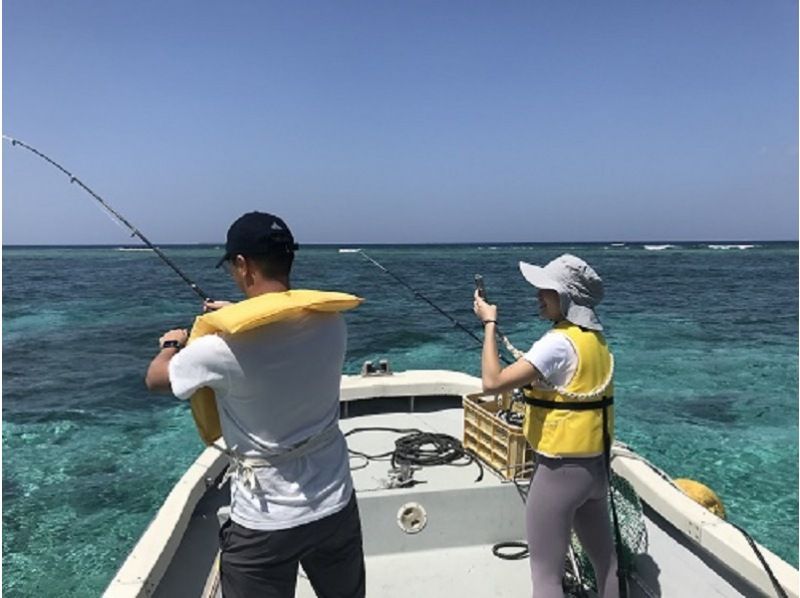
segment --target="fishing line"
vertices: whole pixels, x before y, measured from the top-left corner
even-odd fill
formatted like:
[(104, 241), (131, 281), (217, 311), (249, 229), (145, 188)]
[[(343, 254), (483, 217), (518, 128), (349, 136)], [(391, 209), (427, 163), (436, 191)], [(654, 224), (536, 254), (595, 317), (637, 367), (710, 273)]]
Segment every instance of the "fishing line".
[(47, 162), (69, 177), (71, 183), (76, 183), (93, 197), (107, 213), (132, 232), (131, 236), (136, 236), (159, 257), (189, 285), (191, 289), (205, 301), (211, 301), (210, 297), (194, 282), (185, 275), (159, 248), (154, 245), (135, 227), (109, 205), (96, 193), (74, 175), (48, 156), (24, 142), (3, 134), (2, 138), (11, 142), (12, 146), (20, 146), (28, 150)]
[[(452, 316), (438, 306), (432, 301), (404, 280), (389, 270), (374, 259), (367, 255), (364, 251), (360, 249), (356, 252), (383, 271), (391, 276), (400, 283), (409, 289), (413, 293), (415, 297), (419, 298), (426, 302), (441, 314), (451, 321), (452, 324), (466, 333), (481, 345), (483, 345), (483, 340), (462, 324)], [(498, 356), (507, 364), (513, 363), (502, 355)]]

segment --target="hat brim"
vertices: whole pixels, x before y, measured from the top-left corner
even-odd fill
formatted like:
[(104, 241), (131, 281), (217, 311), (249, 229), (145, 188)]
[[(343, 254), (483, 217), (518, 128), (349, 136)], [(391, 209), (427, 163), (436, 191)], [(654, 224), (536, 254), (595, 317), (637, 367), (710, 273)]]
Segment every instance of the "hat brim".
[(532, 285), (537, 288), (554, 290), (560, 292), (563, 290), (562, 286), (545, 272), (543, 267), (537, 266), (525, 262), (519, 261), (519, 268), (524, 278)]
[(570, 322), (577, 325), (590, 330), (602, 331), (603, 327), (597, 315), (593, 309), (589, 307), (579, 305), (569, 300), (569, 304), (564, 317)]
[(222, 266), (224, 262), (230, 258), (230, 255), (226, 253), (218, 262), (214, 268), (218, 268)]

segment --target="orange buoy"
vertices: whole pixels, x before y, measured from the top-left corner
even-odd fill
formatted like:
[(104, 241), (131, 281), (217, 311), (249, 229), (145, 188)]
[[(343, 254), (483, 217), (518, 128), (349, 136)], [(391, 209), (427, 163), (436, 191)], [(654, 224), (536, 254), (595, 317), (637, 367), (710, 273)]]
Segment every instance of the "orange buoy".
[(713, 490), (701, 483), (687, 478), (674, 479), (674, 483), (688, 496), (693, 500), (720, 518), (725, 519), (725, 509), (721, 500)]

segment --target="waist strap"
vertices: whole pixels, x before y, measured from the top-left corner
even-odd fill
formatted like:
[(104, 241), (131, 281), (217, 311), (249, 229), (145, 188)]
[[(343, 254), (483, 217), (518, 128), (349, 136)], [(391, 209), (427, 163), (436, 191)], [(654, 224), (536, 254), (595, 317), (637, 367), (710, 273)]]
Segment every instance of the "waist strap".
[(258, 488), (258, 481), (255, 475), (255, 469), (273, 467), (301, 457), (326, 444), (341, 433), (337, 423), (282, 452), (255, 457), (241, 454), (234, 449), (223, 449), (217, 445), (213, 445), (228, 456), (230, 460), (230, 465), (221, 482), (220, 487), (231, 477), (236, 475), (252, 493)]
[(613, 396), (604, 398), (598, 401), (555, 401), (533, 398), (527, 396), (523, 398), (526, 405), (548, 409), (552, 409), (576, 411), (581, 411), (601, 409), (613, 405), (614, 400)]

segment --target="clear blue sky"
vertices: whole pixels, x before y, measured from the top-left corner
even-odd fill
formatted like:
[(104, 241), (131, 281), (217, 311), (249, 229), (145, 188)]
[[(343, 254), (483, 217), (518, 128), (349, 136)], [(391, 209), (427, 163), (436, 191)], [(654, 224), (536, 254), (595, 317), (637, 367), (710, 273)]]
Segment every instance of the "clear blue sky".
[[(231, 220), (254, 208), (283, 215), (301, 243), (798, 239), (798, 17), (796, 1), (709, 0), (642, 2), (523, 1), (203, 2), (4, 0), (3, 5), (3, 132), (36, 146), (74, 172), (157, 243), (220, 242)], [(78, 187), (32, 154), (3, 142), (3, 243), (131, 243)]]

